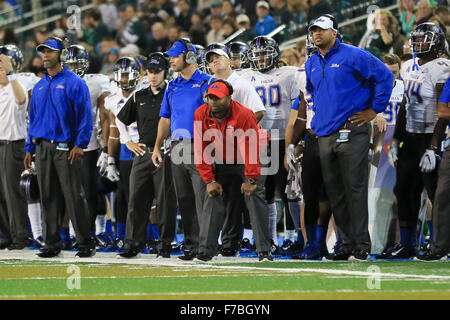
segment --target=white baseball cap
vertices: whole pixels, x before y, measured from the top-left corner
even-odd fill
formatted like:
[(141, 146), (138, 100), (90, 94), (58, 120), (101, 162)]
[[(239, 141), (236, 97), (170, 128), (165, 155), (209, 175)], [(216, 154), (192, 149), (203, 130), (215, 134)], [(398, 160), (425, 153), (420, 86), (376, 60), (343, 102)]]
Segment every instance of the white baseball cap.
[(256, 5), (256, 8), (263, 7), (264, 7), (269, 10), (270, 6), (269, 8), (269, 3), (265, 1), (258, 1)]
[(338, 31), (334, 26), (333, 20), (326, 16), (322, 16), (318, 18), (314, 21), (314, 22), (308, 29), (310, 32), (312, 28), (317, 27), (318, 27), (324, 30), (331, 29), (336, 32), (338, 32)]
[(226, 57), (228, 59), (229, 59), (229, 55), (223, 50), (221, 49), (216, 49), (218, 48), (211, 50), (205, 53), (205, 59), (208, 63), (209, 61), (209, 59), (212, 53), (214, 53), (218, 55)]
[(250, 21), (249, 17), (245, 14), (239, 14), (236, 18), (236, 22), (237, 24), (250, 22)]

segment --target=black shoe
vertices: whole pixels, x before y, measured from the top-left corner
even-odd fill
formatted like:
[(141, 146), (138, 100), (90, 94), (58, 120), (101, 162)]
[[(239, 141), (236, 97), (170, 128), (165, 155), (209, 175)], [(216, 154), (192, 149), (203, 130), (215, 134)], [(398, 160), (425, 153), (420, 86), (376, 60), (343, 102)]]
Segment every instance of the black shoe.
[(398, 259), (409, 259), (414, 258), (417, 254), (416, 249), (412, 246), (406, 246), (402, 244), (396, 244), (390, 248), (386, 249), (381, 255), (377, 256), (377, 259), (393, 260)]
[(428, 250), (426, 253), (417, 255), (414, 259), (414, 260), (419, 261), (431, 262), (432, 261), (447, 261), (448, 259), (447, 253), (443, 253), (439, 251), (432, 248), (433, 249)]
[(118, 254), (116, 257), (119, 259), (126, 259), (139, 258), (140, 256), (140, 252), (137, 250), (130, 249), (123, 251), (124, 252)]
[(254, 250), (254, 249), (249, 239), (246, 238), (242, 239), (239, 252), (243, 254), (250, 253)]
[(224, 257), (235, 257), (237, 255), (238, 251), (237, 249), (231, 248), (222, 248), (221, 252), (220, 250), (220, 255)]
[(30, 245), (27, 243), (12, 243), (11, 245), (7, 247), (7, 250), (11, 251), (14, 250), (22, 250), (28, 247)]
[(273, 261), (274, 258), (273, 257), (271, 253), (272, 252), (260, 252), (258, 255), (260, 263), (261, 262), (266, 260), (267, 261)]
[(185, 250), (183, 255), (179, 256), (178, 258), (184, 261), (192, 261), (196, 256), (197, 255), (193, 252), (188, 250)]
[(156, 258), (170, 258), (170, 250), (164, 249), (159, 249)]
[(79, 258), (86, 258), (94, 256), (96, 254), (96, 250), (95, 247), (91, 248), (92, 247), (82, 247), (84, 248), (79, 248), (79, 249), (75, 256)]
[(346, 252), (340, 247), (339, 248), (337, 251), (327, 255), (324, 258), (325, 261), (346, 261), (349, 259), (350, 255), (350, 254)]
[(1, 240), (0, 243), (0, 250), (2, 250), (6, 249), (13, 244), (11, 243), (13, 242), (5, 240)]
[(349, 258), (348, 260), (351, 261), (368, 261), (369, 259), (369, 254), (367, 250), (354, 250), (352, 254)]
[(194, 261), (199, 262), (212, 262), (217, 257), (203, 254), (198, 254), (194, 259)]
[(271, 246), (271, 254), (274, 255), (280, 255), (281, 253), (280, 247), (276, 245), (275, 244), (273, 240), (271, 238), (270, 242)]
[(52, 249), (46, 248), (44, 247), (41, 252), (36, 255), (37, 256), (41, 258), (52, 258), (61, 256), (61, 249)]

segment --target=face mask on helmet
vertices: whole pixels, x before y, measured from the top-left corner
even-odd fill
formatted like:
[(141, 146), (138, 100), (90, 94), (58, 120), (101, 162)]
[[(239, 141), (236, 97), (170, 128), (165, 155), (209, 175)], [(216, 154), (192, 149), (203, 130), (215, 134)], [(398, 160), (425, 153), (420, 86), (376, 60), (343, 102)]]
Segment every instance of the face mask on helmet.
[(445, 45), (445, 38), (440, 28), (435, 25), (431, 23), (427, 23), (418, 26), (415, 31), (411, 32), (411, 37), (409, 41), (410, 47), (413, 53), (420, 57), (429, 56), (433, 56), (437, 57), (442, 56)]
[(133, 58), (128, 57), (122, 58), (117, 61), (114, 67), (114, 79), (120, 88), (124, 90), (130, 90), (137, 86), (140, 78), (140, 67)]
[(22, 68), (24, 63), (24, 58), (22, 53), (18, 47), (14, 45), (10, 44), (6, 44), (8, 45), (0, 46), (0, 54), (3, 54), (11, 58), (11, 63), (15, 72), (19, 72)]
[(88, 55), (84, 47), (78, 45), (74, 45), (69, 47), (68, 52), (65, 58), (63, 63), (68, 66), (68, 68), (79, 76), (82, 77), (85, 75), (89, 67)]
[(252, 48), (249, 53), (248, 58), (250, 62), (252, 69), (254, 70), (263, 72), (268, 71), (276, 65), (276, 61), (278, 57), (278, 53), (274, 47), (266, 47), (262, 48)]

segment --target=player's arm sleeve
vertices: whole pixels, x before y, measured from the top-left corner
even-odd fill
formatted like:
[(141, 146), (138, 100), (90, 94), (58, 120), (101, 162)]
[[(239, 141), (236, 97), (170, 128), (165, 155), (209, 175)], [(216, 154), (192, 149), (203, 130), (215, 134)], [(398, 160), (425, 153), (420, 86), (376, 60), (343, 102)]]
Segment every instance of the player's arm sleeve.
[(118, 119), (124, 124), (128, 126), (137, 120), (136, 109), (137, 109), (136, 104), (136, 99), (135, 92), (132, 97), (129, 99), (127, 101), (120, 111), (117, 115), (116, 118)]
[(120, 135), (120, 140), (125, 144), (130, 141), (132, 140), (128, 132), (128, 129), (126, 125), (116, 117), (115, 122)]
[(403, 141), (406, 134), (406, 97), (404, 96), (401, 104), (399, 108), (397, 117), (396, 122), (393, 138), (399, 141)]
[(356, 52), (352, 57), (348, 57), (352, 60), (352, 66), (355, 71), (374, 86), (372, 102), (371, 103), (371, 107), (375, 113), (383, 112), (388, 104), (392, 91), (394, 78), (392, 72), (377, 58), (368, 52), (361, 49)]
[[(29, 117), (29, 121), (30, 127), (33, 122), (35, 117), (35, 96), (32, 95), (31, 101), (30, 102)], [(28, 130), (27, 143), (24, 148), (25, 152), (34, 153), (35, 153), (35, 146), (32, 141), (32, 137), (33, 138), (30, 134), (30, 130), (29, 132)]]
[(173, 92), (170, 90), (168, 85), (164, 94), (159, 115), (164, 118), (170, 119), (171, 117), (171, 108), (169, 99), (169, 95), (173, 95)]
[(77, 124), (77, 136), (75, 141), (75, 145), (83, 149), (86, 149), (90, 141), (93, 129), (93, 118), (89, 90), (86, 84), (82, 79), (79, 82), (78, 90), (74, 91), (76, 95), (71, 100), (74, 104), (74, 109), (76, 113)]

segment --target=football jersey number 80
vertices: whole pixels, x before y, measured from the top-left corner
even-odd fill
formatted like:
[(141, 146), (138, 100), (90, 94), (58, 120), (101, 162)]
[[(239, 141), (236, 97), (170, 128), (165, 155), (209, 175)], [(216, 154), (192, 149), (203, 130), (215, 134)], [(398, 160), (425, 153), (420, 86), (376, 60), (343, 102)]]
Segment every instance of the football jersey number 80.
[[(264, 106), (273, 107), (279, 107), (281, 104), (281, 89), (279, 85), (278, 84), (276, 85), (272, 85), (267, 88), (263, 86), (257, 87), (255, 89), (259, 95), (264, 105)], [(269, 102), (268, 106), (267, 102)]]

